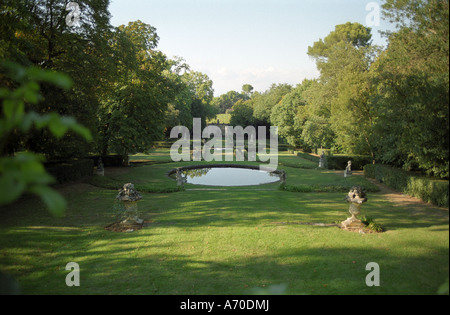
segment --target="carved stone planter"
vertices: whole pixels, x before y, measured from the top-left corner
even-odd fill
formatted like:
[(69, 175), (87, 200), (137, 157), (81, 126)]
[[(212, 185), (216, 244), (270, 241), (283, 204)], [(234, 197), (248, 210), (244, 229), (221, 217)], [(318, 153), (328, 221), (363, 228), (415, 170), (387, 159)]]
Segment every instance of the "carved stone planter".
[(357, 217), (360, 213), (362, 204), (366, 202), (367, 198), (363, 190), (358, 186), (354, 186), (350, 191), (346, 197), (346, 201), (350, 203), (349, 210), (351, 217), (341, 223), (341, 225), (344, 229), (351, 230), (362, 230), (365, 226), (363, 222)]

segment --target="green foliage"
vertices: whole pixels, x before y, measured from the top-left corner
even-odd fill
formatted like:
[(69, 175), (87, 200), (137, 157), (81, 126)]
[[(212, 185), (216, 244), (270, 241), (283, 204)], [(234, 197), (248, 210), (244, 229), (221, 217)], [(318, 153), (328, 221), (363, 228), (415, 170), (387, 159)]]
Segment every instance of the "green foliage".
[(343, 49), (348, 49), (352, 47), (356, 49), (367, 47), (370, 45), (372, 36), (370, 27), (369, 29), (360, 24), (347, 22), (346, 24), (337, 25), (334, 31), (329, 34), (324, 40), (321, 39), (308, 48), (308, 55), (316, 59), (318, 67), (322, 75), (329, 76), (333, 76), (332, 71), (335, 65), (333, 60), (340, 57), (336, 53)]
[(42, 164), (43, 160), (42, 156), (29, 152), (23, 152), (10, 156), (6, 156), (5, 151), (11, 135), (17, 130), (27, 134), (32, 128), (39, 130), (46, 128), (56, 137), (62, 137), (69, 129), (89, 140), (93, 139), (90, 133), (85, 127), (78, 124), (73, 117), (61, 117), (55, 113), (40, 115), (35, 112), (26, 110), (26, 105), (38, 103), (40, 99), (39, 90), (39, 82), (47, 82), (66, 89), (70, 86), (71, 82), (67, 76), (47, 71), (43, 71), (34, 67), (25, 68), (13, 63), (6, 63), (5, 65), (14, 80), (17, 81), (18, 87), (12, 90), (5, 88), (0, 88), (0, 99), (2, 99), (2, 110), (0, 118), (0, 150), (1, 154), (0, 161), (0, 189), (2, 193), (0, 199), (0, 205), (11, 203), (27, 192), (39, 196), (47, 206), (50, 212), (55, 215), (61, 215), (66, 207), (66, 202), (58, 193), (47, 186), (55, 181), (45, 170)]
[[(316, 60), (317, 66), (321, 73), (320, 83), (317, 83), (309, 94), (309, 99), (313, 98), (311, 112), (307, 118), (305, 133), (306, 142), (313, 147), (325, 146), (329, 147), (333, 145), (340, 148), (343, 152), (357, 154), (373, 154), (372, 133), (373, 116), (371, 105), (368, 101), (371, 91), (368, 77), (370, 64), (378, 48), (371, 46), (371, 30), (358, 23), (346, 23), (339, 26), (323, 40), (318, 41), (308, 50), (308, 54)], [(324, 105), (322, 99), (327, 99)], [(325, 111), (323, 107), (328, 107)]]
[(424, 201), (440, 206), (449, 207), (449, 182), (444, 180), (438, 180), (431, 178), (422, 176), (389, 166), (386, 165), (374, 164), (364, 166), (365, 175), (404, 193), (421, 199)]
[[(95, 116), (99, 103), (100, 94), (113, 73), (113, 61), (107, 45), (109, 38), (109, 13), (107, 9), (110, 0), (83, 0), (77, 1), (82, 11), (80, 27), (71, 27), (66, 24), (65, 17), (69, 14), (66, 10), (67, 1), (63, 0), (48, 1), (42, 0), (17, 1), (6, 0), (0, 3), (0, 16), (1, 22), (0, 41), (4, 49), (3, 58), (25, 65), (66, 74), (71, 78), (70, 88), (63, 89), (46, 80), (42, 80), (40, 94), (45, 102), (31, 102), (27, 104), (28, 109), (44, 116), (53, 113), (73, 117), (81, 124), (92, 131), (96, 129), (97, 120)], [(78, 132), (64, 132), (64, 125), (57, 126), (57, 119), (52, 118), (54, 129), (32, 129), (25, 133), (18, 131), (13, 134), (8, 146), (8, 153), (19, 152), (24, 149), (44, 154), (50, 158), (65, 158), (81, 157), (92, 149), (92, 144), (88, 144)], [(14, 86), (14, 80), (0, 74), (0, 82), (2, 86)], [(64, 136), (54, 137), (53, 131)]]
[[(155, 28), (140, 21), (131, 22), (126, 26), (119, 26), (113, 35), (114, 40), (111, 48), (124, 58), (128, 67), (118, 67), (115, 80), (111, 84), (111, 88), (103, 98), (98, 112), (99, 136), (100, 134), (99, 148), (103, 156), (110, 152), (125, 155), (148, 149), (153, 141), (162, 139), (166, 122), (165, 112), (170, 101), (174, 99), (177, 84), (168, 76), (163, 74), (170, 68), (171, 64), (163, 54), (155, 50), (158, 39)], [(130, 54), (126, 54), (128, 50), (132, 50)]]
[(373, 218), (363, 216), (361, 219), (362, 223), (366, 225), (367, 228), (375, 232), (381, 232), (385, 231), (384, 227), (380, 224), (376, 222), (375, 221)]
[(398, 25), (398, 31), (389, 34), (389, 49), (382, 53), (373, 66), (372, 70), (377, 92), (372, 98), (377, 105), (375, 132), (377, 141), (379, 160), (383, 163), (413, 170), (425, 170), (428, 174), (448, 179), (449, 173), (449, 47), (448, 41), (449, 33), (449, 12), (448, 1), (424, 1), (412, 0), (406, 1), (388, 0), (384, 6), (384, 13), (387, 18)]
[(273, 107), (270, 117), (271, 124), (278, 127), (279, 136), (284, 137), (291, 146), (298, 147), (303, 143), (300, 138), (302, 131), (302, 127), (299, 122), (298, 117), (303, 110), (306, 103), (303, 94), (310, 81), (305, 81), (304, 83), (298, 86), (283, 97), (281, 101)]

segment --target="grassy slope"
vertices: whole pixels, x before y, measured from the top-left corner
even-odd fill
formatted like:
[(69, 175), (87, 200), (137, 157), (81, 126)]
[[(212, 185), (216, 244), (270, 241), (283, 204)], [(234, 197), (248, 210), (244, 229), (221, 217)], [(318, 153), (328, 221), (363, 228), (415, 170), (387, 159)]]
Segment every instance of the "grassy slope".
[[(265, 185), (265, 192), (256, 187), (243, 190), (231, 189), (207, 191), (191, 190), (168, 194), (143, 193), (144, 198), (139, 205), (143, 218), (152, 222), (145, 229), (131, 233), (115, 233), (104, 230), (105, 226), (114, 221), (114, 203), (116, 191), (82, 184), (64, 189), (69, 205), (65, 218), (51, 218), (40, 203), (30, 198), (0, 211), (0, 270), (12, 274), (20, 283), (23, 294), (243, 294), (256, 287), (265, 288), (275, 284), (287, 284), (287, 294), (434, 294), (448, 276), (449, 257), (448, 210), (429, 207), (422, 211), (392, 204), (382, 193), (369, 193), (369, 200), (363, 207), (366, 214), (385, 226), (388, 232), (378, 234), (360, 234), (343, 231), (336, 227), (322, 227), (294, 224), (301, 222), (331, 223), (345, 219), (349, 214), (343, 193), (294, 193), (276, 190), (277, 185)], [(173, 181), (164, 176), (166, 171), (176, 164), (158, 164), (132, 168), (126, 173), (114, 176), (113, 180), (119, 183), (131, 181), (143, 187), (175, 185)], [(339, 182), (344, 178), (331, 172), (295, 167), (288, 167), (288, 184)], [(67, 287), (65, 265), (72, 261), (79, 263), (81, 270), (81, 287)], [(378, 262), (381, 272), (381, 287), (367, 287), (365, 265), (370, 262)], [(296, 162), (288, 156), (289, 163)]]

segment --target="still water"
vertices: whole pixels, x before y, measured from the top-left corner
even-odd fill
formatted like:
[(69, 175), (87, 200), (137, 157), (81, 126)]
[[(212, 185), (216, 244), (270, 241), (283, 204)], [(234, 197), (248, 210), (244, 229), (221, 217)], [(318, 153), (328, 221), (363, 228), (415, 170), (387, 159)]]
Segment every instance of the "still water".
[(259, 170), (242, 168), (216, 167), (218, 168), (206, 168), (183, 170), (183, 177), (185, 177), (186, 183), (199, 185), (216, 186), (245, 186), (258, 185), (272, 183), (279, 181), (280, 179), (279, 174)]

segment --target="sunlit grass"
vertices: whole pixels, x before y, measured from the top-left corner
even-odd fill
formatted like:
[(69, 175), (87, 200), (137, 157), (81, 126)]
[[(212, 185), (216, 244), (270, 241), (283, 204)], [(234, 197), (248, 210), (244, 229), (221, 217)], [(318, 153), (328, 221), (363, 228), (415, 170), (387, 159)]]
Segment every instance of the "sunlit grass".
[[(448, 209), (426, 208), (421, 212), (393, 204), (381, 193), (369, 192), (369, 201), (363, 205), (363, 214), (374, 218), (386, 228), (386, 232), (378, 234), (361, 234), (344, 231), (335, 226), (322, 227), (306, 225), (301, 223), (328, 223), (345, 220), (349, 215), (344, 192), (313, 193), (295, 193), (278, 190), (278, 184), (250, 187), (246, 189), (226, 188), (222, 190), (188, 190), (172, 193), (151, 193), (143, 191), (143, 200), (138, 203), (141, 215), (149, 224), (141, 230), (128, 233), (114, 233), (103, 228), (115, 220), (114, 206), (117, 190), (80, 184), (76, 188), (63, 190), (69, 205), (65, 218), (52, 218), (39, 201), (28, 199), (0, 210), (0, 270), (15, 276), (24, 294), (248, 294), (253, 289), (282, 284), (286, 285), (286, 294), (436, 294), (439, 287), (448, 277), (449, 251)], [(125, 172), (106, 174), (110, 184), (136, 183), (136, 187), (175, 187), (176, 182), (166, 176), (166, 172), (181, 163), (164, 163), (131, 167)], [(295, 185), (307, 184), (318, 185), (329, 183), (341, 184), (345, 181), (351, 180), (331, 171), (282, 166), (288, 173), (288, 184)], [(366, 265), (370, 262), (378, 262), (381, 270), (381, 287), (369, 287), (365, 285)], [(66, 264), (73, 261), (80, 265), (81, 287), (66, 287)], [(279, 157), (281, 162), (303, 164), (292, 155), (284, 154)], [(153, 156), (151, 152), (138, 158), (166, 160), (163, 154)]]

